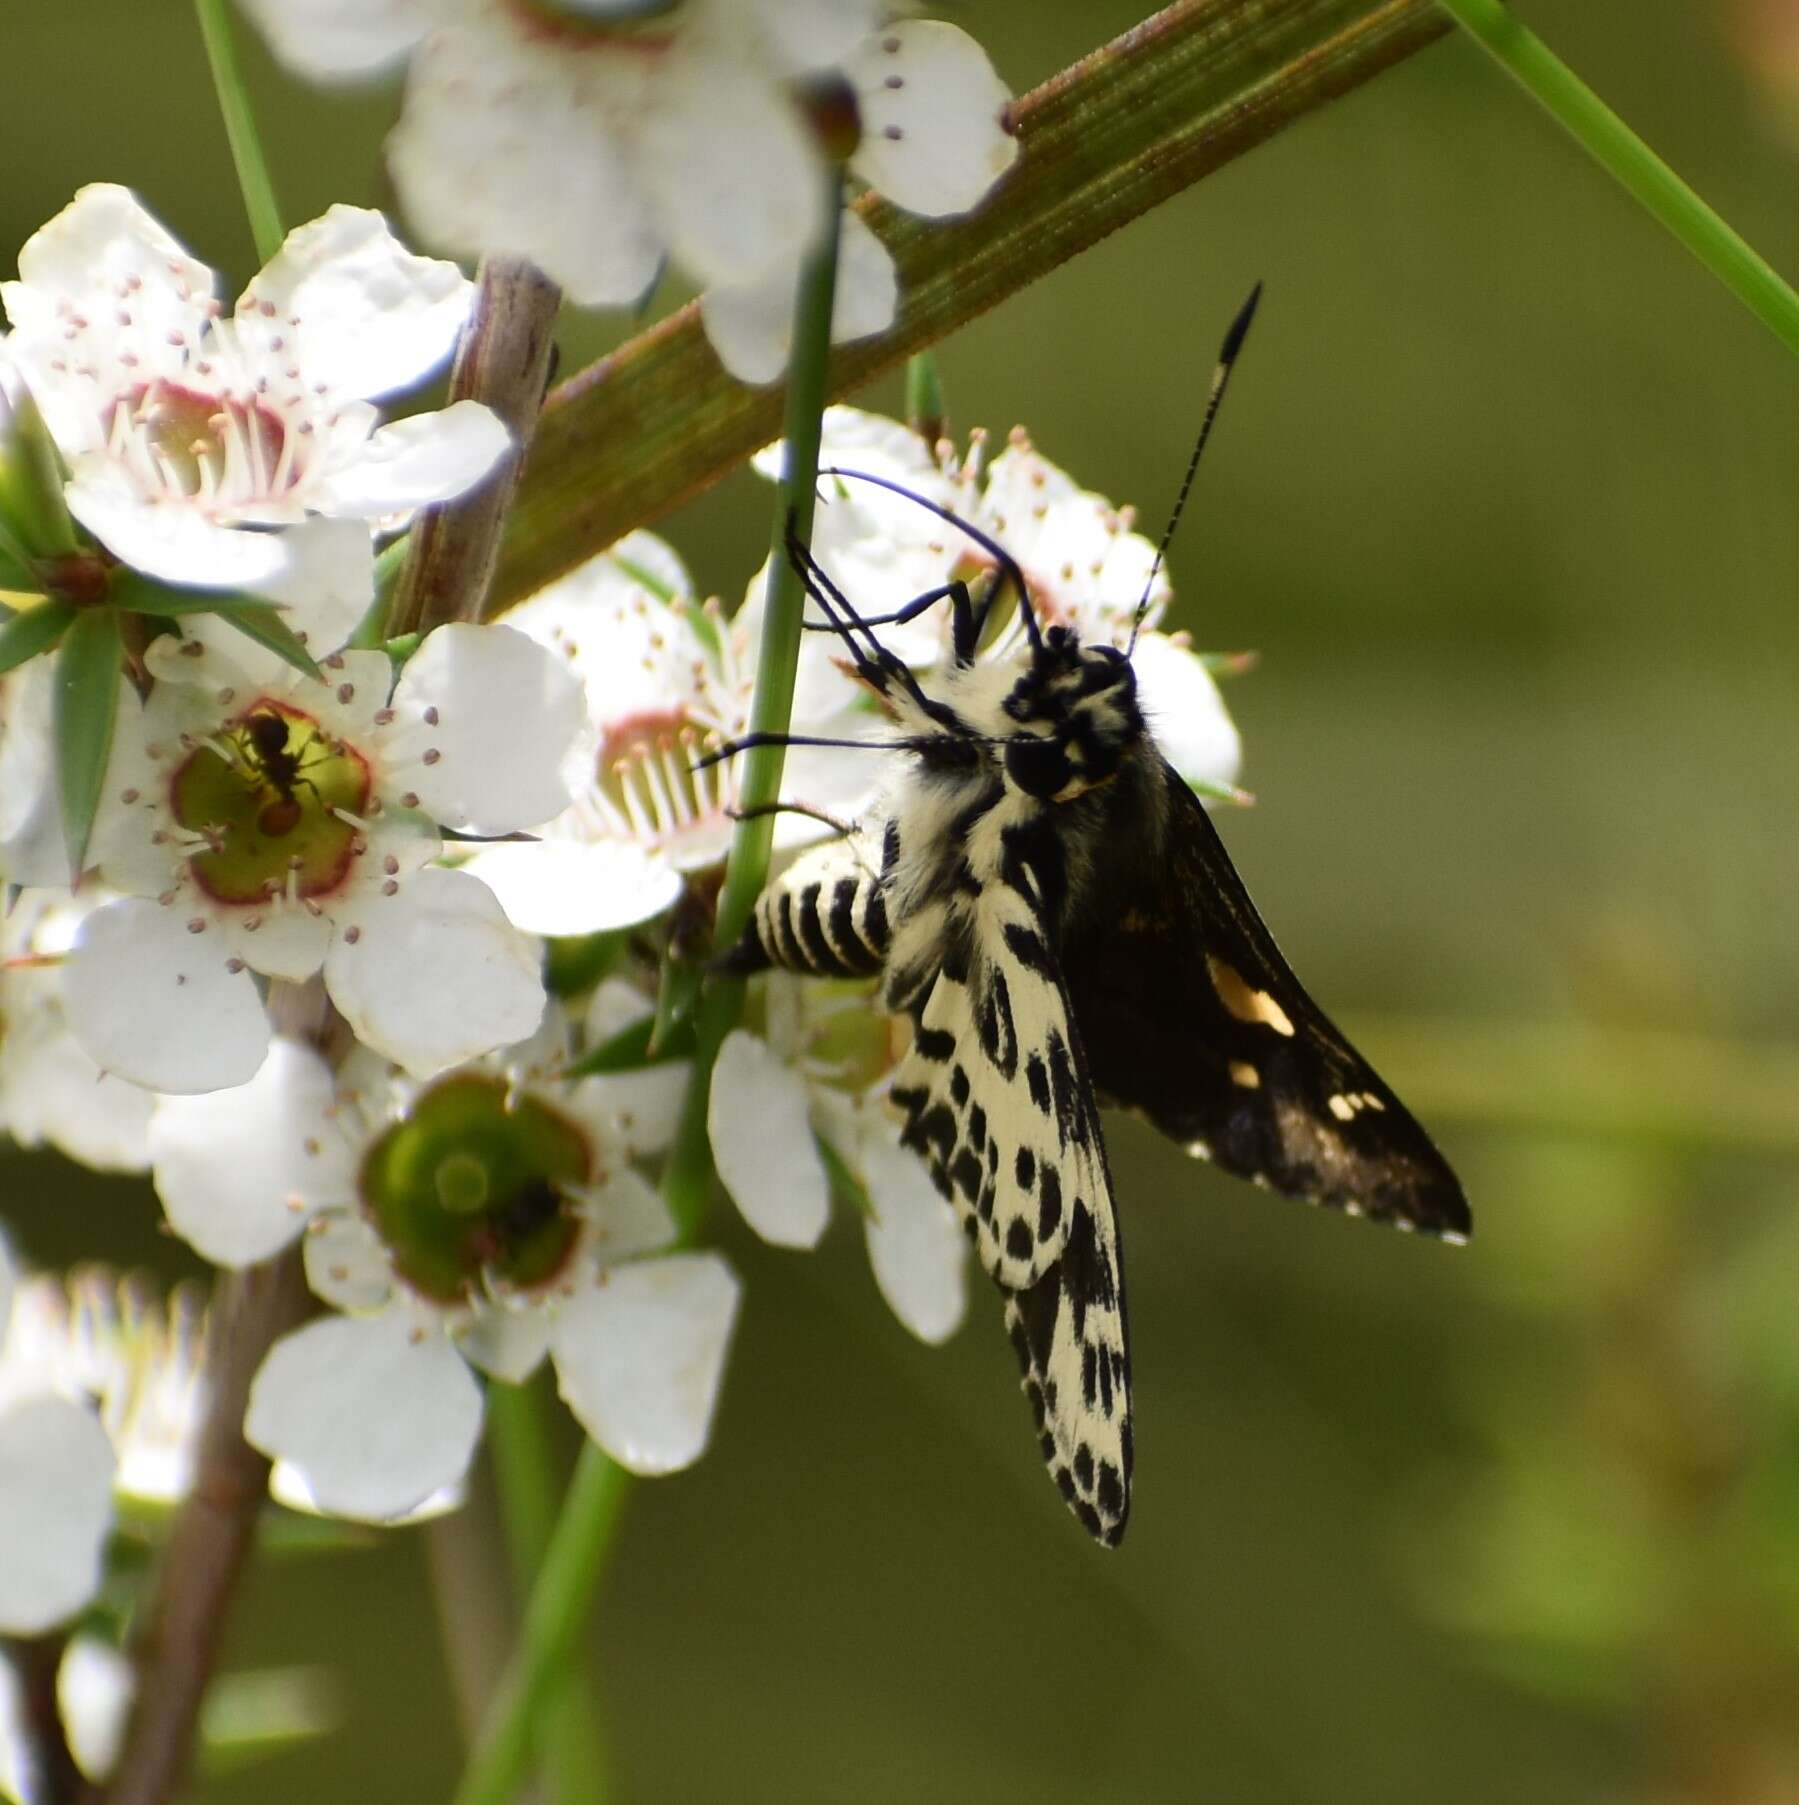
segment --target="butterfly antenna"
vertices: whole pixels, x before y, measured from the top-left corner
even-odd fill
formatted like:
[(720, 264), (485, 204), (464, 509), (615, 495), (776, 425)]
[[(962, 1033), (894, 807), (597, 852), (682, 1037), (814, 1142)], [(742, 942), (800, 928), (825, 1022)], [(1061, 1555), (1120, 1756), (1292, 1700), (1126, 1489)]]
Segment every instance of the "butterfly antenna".
[(1202, 456), (1217, 417), (1230, 374), (1256, 312), (1264, 284), (1258, 281), (1235, 317), (1223, 341), (1214, 370), (1204, 416), (1169, 520), (1160, 541), (1134, 617), (1127, 657), (1134, 651), (1135, 641), (1148, 608), (1153, 585), (1188, 500)]
[[(831, 466), (820, 469), (820, 475), (861, 481), (899, 495), (953, 526), (993, 556), (1001, 573), (1000, 584), (1010, 583), (1018, 597), (1019, 612), (1032, 647), (1040, 645), (1040, 631), (1024, 574), (1012, 555), (992, 537), (948, 508), (888, 478), (851, 468)], [(990, 607), (993, 599), (991, 595), (984, 607)]]

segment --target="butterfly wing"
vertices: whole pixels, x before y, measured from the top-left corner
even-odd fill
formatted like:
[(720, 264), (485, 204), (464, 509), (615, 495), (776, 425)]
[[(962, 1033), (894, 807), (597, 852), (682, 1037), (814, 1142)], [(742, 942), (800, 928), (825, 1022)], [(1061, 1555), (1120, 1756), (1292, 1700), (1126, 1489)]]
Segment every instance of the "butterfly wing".
[[(1422, 1127), (1303, 989), (1250, 900), (1207, 813), (1179, 776), (1164, 763), (1166, 831), (1133, 868), (1119, 873), (1115, 894), (1127, 899), (1118, 913), (1073, 938), (1063, 953), (1068, 985), (1098, 1091), (1107, 1099), (1138, 1110), (1189, 1151), (1284, 1193), (1425, 1232), (1461, 1239), (1470, 1232), (1470, 1214), (1460, 1183)], [(1132, 837), (1118, 834), (1108, 844), (1129, 847)]]
[(1131, 1446), (1128, 1351), (1121, 1257), (1111, 1183), (1091, 1080), (1036, 891), (998, 882), (985, 887), (970, 913), (971, 931), (934, 980), (919, 1014), (912, 1047), (896, 1073), (891, 1096), (906, 1117), (902, 1141), (917, 1150), (970, 1233), (982, 1264), (1005, 1294), (1006, 1319), (1052, 1478), (1088, 1531), (1107, 1544), (1121, 1539), (1128, 1511)]

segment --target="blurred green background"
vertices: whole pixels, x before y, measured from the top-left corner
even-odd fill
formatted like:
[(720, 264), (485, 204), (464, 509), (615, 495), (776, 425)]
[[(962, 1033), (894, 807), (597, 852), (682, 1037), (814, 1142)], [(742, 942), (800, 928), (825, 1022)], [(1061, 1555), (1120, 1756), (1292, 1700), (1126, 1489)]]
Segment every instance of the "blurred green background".
[[(1249, 1191), (1119, 1119), (1111, 1130), (1129, 1242), (1140, 1457), (1132, 1533), (1117, 1555), (1090, 1548), (1041, 1477), (993, 1300), (977, 1282), (968, 1327), (942, 1352), (914, 1345), (880, 1305), (849, 1221), (812, 1257), (769, 1251), (716, 1212), (748, 1288), (711, 1454), (689, 1475), (637, 1488), (592, 1629), (599, 1700), (624, 1799), (1079, 1801), (1795, 1801), (1799, 1788), (1799, 753), (1795, 368), (1773, 339), (1570, 147), (1470, 45), (1448, 41), (1256, 152), (972, 326), (940, 352), (955, 425), (1027, 423), (1046, 454), (1159, 521), (1179, 477), (1220, 330), (1254, 278), (1268, 295), (1173, 561), (1182, 623), (1207, 647), (1260, 649), (1262, 666), (1231, 689), (1259, 807), (1221, 822), (1241, 870), (1302, 976), (1436, 1133), (1467, 1181), (1478, 1233), (1466, 1251), (1418, 1243)], [(236, 291), (254, 266), (190, 13), (182, 5), (83, 0), (6, 9), (0, 263), (85, 180), (125, 180)], [(480, 1593), (477, 1520), (355, 1553), (257, 1566), (234, 1616), (231, 1663), (326, 1665), (339, 1677), (340, 1733), (194, 1787), (205, 1803), (442, 1799), (461, 1755), (433, 1614), (429, 1544)], [(1764, 106), (1720, 0), (1521, 0), (1519, 10), (1780, 269), (1799, 272), (1799, 160)], [(281, 77), (254, 41), (246, 48), (288, 217), (386, 196), (377, 158), (394, 94), (319, 95)], [(39, 1261), (98, 1254), (187, 1271), (144, 1189), (16, 1154), (0, 1163), (6, 1217)], [(1021, 91), (1141, 16), (1122, 0), (970, 1), (956, 15)], [(707, 586), (735, 600), (766, 542), (767, 490), (741, 473), (664, 528)], [(568, 320), (565, 371), (624, 335), (620, 321)]]

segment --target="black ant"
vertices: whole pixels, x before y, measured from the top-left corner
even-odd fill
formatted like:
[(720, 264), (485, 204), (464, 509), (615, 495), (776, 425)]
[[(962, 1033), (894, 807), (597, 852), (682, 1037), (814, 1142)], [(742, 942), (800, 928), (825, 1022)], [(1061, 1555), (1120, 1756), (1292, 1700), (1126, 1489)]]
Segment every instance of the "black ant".
[[(295, 793), (300, 786), (308, 787), (322, 803), (323, 799), (314, 781), (299, 774), (306, 755), (289, 749), (292, 733), (289, 717), (270, 708), (247, 715), (241, 726), (250, 745), (246, 757), (254, 775), (276, 792), (277, 800), (266, 805), (257, 816), (257, 828), (268, 838), (281, 838), (298, 826), (304, 809)], [(316, 742), (312, 752), (323, 750)]]

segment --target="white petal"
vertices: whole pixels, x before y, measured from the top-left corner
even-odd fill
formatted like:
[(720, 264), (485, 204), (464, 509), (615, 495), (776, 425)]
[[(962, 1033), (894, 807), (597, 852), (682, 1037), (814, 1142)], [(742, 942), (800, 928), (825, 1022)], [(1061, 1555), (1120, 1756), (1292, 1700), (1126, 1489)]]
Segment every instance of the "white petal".
[(967, 1243), (950, 1205), (938, 1193), (918, 1156), (898, 1144), (887, 1124), (872, 1125), (862, 1140), (860, 1170), (876, 1215), (864, 1225), (869, 1256), (879, 1289), (899, 1320), (920, 1339), (934, 1345), (945, 1341), (959, 1326), (966, 1310)]
[(442, 17), (455, 10), (453, 0), (296, 0), (241, 0), (243, 8), (266, 36), (275, 55), (289, 70), (315, 81), (372, 75), (400, 61)]
[(1240, 767), (1241, 741), (1214, 680), (1199, 659), (1169, 636), (1158, 633), (1141, 634), (1132, 659), (1141, 707), (1165, 756), (1183, 778), (1223, 785), (1234, 783)]
[(81, 188), (72, 202), (27, 241), (19, 256), (20, 281), (0, 284), (0, 292), (15, 329), (7, 350), (28, 383), (65, 458), (102, 447), (106, 426), (103, 401), (125, 387), (179, 374), (186, 349), (197, 341), (211, 310), (213, 272), (192, 259), (127, 189), (111, 183)]
[(326, 1118), (335, 1100), (330, 1066), (312, 1048), (276, 1037), (258, 1073), (246, 1085), (199, 1096), (162, 1098), (149, 1131), (155, 1183), (172, 1227), (212, 1263), (235, 1267), (266, 1259), (300, 1233), (313, 1209), (354, 1200), (355, 1165)]
[[(362, 519), (310, 518), (279, 535), (287, 560), (284, 570), (255, 585), (253, 592), (285, 608), (284, 621), (318, 658), (340, 649), (367, 612), (374, 598), (374, 549), (367, 522)], [(241, 645), (244, 637), (229, 629)]]
[(588, 844), (555, 836), (535, 843), (497, 844), (475, 848), (463, 867), (493, 889), (513, 925), (533, 934), (557, 936), (578, 935), (632, 926), (658, 915), (675, 901), (683, 889), (680, 873), (665, 860), (653, 856), (633, 843), (607, 841)]
[(807, 1088), (798, 1074), (781, 1062), (761, 1038), (742, 1030), (732, 1030), (719, 1051), (708, 1102), (708, 1130), (719, 1175), (753, 1229), (775, 1245), (809, 1248), (815, 1245), (828, 1222), (830, 1186), (812, 1134)]
[(351, 1518), (382, 1521), (398, 1517), (465, 1472), (479, 1435), (482, 1412), (480, 1389), (447, 1336), (416, 1330), (402, 1312), (390, 1311), (372, 1319), (326, 1318), (286, 1335), (270, 1352), (253, 1383), (244, 1428), (246, 1439), (273, 1458), (286, 1459), (297, 1468), (322, 1511)]
[(371, 1312), (382, 1307), (393, 1293), (393, 1272), (383, 1241), (358, 1209), (334, 1210), (314, 1219), (308, 1230), (303, 1250), (308, 1283), (316, 1295), (339, 1310), (351, 1313)]
[(795, 105), (774, 75), (733, 53), (735, 46), (711, 43), (690, 31), (657, 70), (650, 104), (639, 117), (633, 145), (635, 175), (650, 196), (673, 258), (699, 284), (754, 284), (779, 271), (793, 272), (823, 226), (817, 156)]
[(861, 40), (892, 10), (881, 0), (750, 0), (748, 10), (753, 12), (765, 49), (784, 67), (796, 73), (826, 69), (843, 61)]
[(656, 278), (664, 248), (650, 221), (647, 201), (627, 165), (619, 127), (646, 77), (641, 57), (583, 53), (532, 40), (502, 7), (432, 37), (413, 62), (402, 120), (388, 140), (388, 162), (409, 218), (427, 240), (458, 252), (527, 258), (553, 277), (577, 306), (624, 305), (642, 298)]
[(638, 1173), (627, 1168), (615, 1172), (604, 1184), (586, 1197), (581, 1211), (588, 1225), (583, 1247), (598, 1267), (608, 1266), (668, 1247), (676, 1239), (677, 1225), (661, 1193)]
[[(765, 384), (779, 379), (790, 357), (795, 280), (794, 270), (783, 269), (757, 283), (738, 287), (713, 286), (700, 297), (702, 322), (715, 352), (729, 373), (746, 383)], [(831, 333), (833, 343), (844, 343), (884, 331), (892, 324), (897, 305), (897, 277), (890, 254), (857, 214), (844, 214)]]
[(321, 217), (295, 228), (239, 301), (236, 315), (239, 333), (250, 346), (269, 335), (293, 340), (291, 354), (311, 386), (323, 385), (336, 397), (374, 399), (414, 385), (449, 357), (472, 303), (475, 288), (454, 263), (416, 256), (398, 242), (379, 212), (337, 203)]
[(581, 1080), (569, 1099), (571, 1109), (594, 1127), (600, 1138), (637, 1158), (652, 1158), (666, 1151), (672, 1143), (683, 1108), (691, 1070), (689, 1061), (673, 1061), (646, 1069)]
[(135, 1669), (127, 1656), (108, 1642), (86, 1635), (72, 1638), (57, 1673), (57, 1699), (71, 1751), (83, 1772), (94, 1780), (109, 1776), (117, 1759), (135, 1689)]
[(180, 1094), (216, 1090), (247, 1082), (262, 1065), (270, 1033), (262, 1002), (247, 971), (231, 971), (216, 931), (191, 932), (181, 910), (147, 900), (127, 899), (99, 909), (85, 922), (79, 944), (65, 968), (65, 1005), (71, 1030), (100, 1068), (151, 1089)]
[(54, 738), (55, 660), (41, 656), (0, 678), (0, 867), (10, 884), (66, 887), (70, 872), (55, 778)]
[(635, 1473), (653, 1476), (689, 1466), (704, 1450), (740, 1292), (740, 1283), (719, 1255), (694, 1252), (615, 1269), (568, 1301), (559, 1313), (551, 1341), (561, 1393), (588, 1432), (619, 1463)]
[(851, 164), (852, 171), (900, 207), (936, 218), (974, 209), (1017, 158), (1017, 141), (1002, 126), (1002, 115), (1011, 98), (980, 45), (956, 26), (933, 20), (902, 20), (868, 37), (844, 70), (856, 89), (864, 134)]
[(75, 459), (73, 477), (64, 488), (71, 513), (122, 562), (150, 576), (175, 585), (225, 589), (261, 589), (280, 578), (288, 559), (280, 534), (217, 524), (187, 501), (145, 500), (126, 484), (119, 469), (97, 453)]
[[(0, 978), (0, 1015), (4, 1016), (4, 1034), (0, 1036), (0, 1120), (18, 1143), (29, 1147), (47, 1141), (78, 1162), (102, 1170), (137, 1171), (147, 1166), (146, 1137), (153, 1098), (149, 1091), (103, 1073), (67, 1029), (62, 1006), (61, 970), (23, 968)], [(34, 940), (14, 944), (23, 953), (51, 951)], [(15, 915), (32, 906), (22, 901), (15, 907)]]
[(485, 1310), (457, 1333), (456, 1341), (464, 1356), (493, 1377), (515, 1385), (523, 1382), (537, 1368), (548, 1350), (551, 1329), (547, 1311), (528, 1305), (515, 1310), (499, 1307)]
[(381, 428), (369, 438), (352, 463), (330, 472), (319, 485), (314, 503), (321, 511), (371, 518), (460, 495), (484, 477), (511, 447), (511, 435), (495, 413), (480, 402), (461, 400), (440, 411), (410, 416)]
[(537, 944), (511, 926), (491, 890), (465, 873), (428, 868), (400, 882), (394, 895), (366, 894), (343, 915), (324, 969), (328, 992), (360, 1040), (422, 1078), (501, 1046), (525, 1039), (535, 1030), (545, 1005)]
[(392, 697), (396, 739), (403, 734), (419, 746), (402, 777), (434, 820), (472, 832), (498, 835), (542, 824), (568, 807), (571, 797), (563, 775), (564, 757), (586, 720), (584, 695), (577, 679), (534, 640), (508, 626), (449, 623), (432, 632), (408, 662)]
[(278, 898), (257, 915), (224, 915), (214, 924), (225, 950), (262, 975), (299, 983), (319, 972), (331, 942), (330, 920)]
[(108, 1436), (90, 1411), (62, 1397), (43, 1395), (22, 1400), (0, 1413), (0, 1558), (0, 1632), (38, 1634), (72, 1615), (94, 1594), (101, 1576), (103, 1547), (111, 1526), (114, 1455)]

